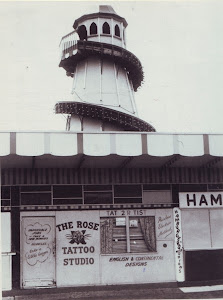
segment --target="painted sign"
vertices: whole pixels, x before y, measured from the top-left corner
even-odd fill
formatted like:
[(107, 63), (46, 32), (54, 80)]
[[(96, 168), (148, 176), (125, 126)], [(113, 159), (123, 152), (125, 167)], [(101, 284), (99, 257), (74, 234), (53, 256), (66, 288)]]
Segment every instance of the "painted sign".
[(146, 214), (146, 210), (140, 209), (137, 209), (133, 210), (108, 210), (102, 211), (100, 212), (100, 216), (107, 217), (116, 217), (137, 216), (145, 216)]
[(181, 223), (181, 213), (179, 209), (178, 208), (174, 208), (173, 210), (174, 216), (174, 224), (175, 242), (175, 259), (176, 273), (176, 277), (177, 281), (181, 282), (185, 280), (184, 275), (184, 271), (183, 252), (182, 234)]
[(157, 239), (160, 240), (168, 240), (166, 239), (172, 240), (173, 238), (173, 223), (172, 210), (168, 209), (163, 209), (161, 210), (157, 210), (156, 213), (156, 227)]
[(185, 193), (179, 193), (179, 200), (180, 208), (214, 208), (223, 207), (222, 198), (223, 200), (223, 191), (218, 191), (220, 192), (207, 192), (201, 193), (203, 192)]
[(162, 241), (157, 241), (157, 251), (153, 253), (143, 253), (133, 254), (127, 253), (123, 254), (101, 255), (101, 284), (117, 284), (117, 282), (122, 283), (137, 283), (160, 282), (167, 282), (176, 280), (175, 274), (174, 253), (173, 249), (174, 245), (173, 241), (168, 240), (164, 242)]
[[(79, 221), (80, 220), (73, 222), (74, 221), (70, 221), (60, 224), (56, 225), (57, 228), (59, 232), (64, 231), (66, 231), (65, 237), (68, 239), (70, 244), (75, 245), (72, 247), (70, 246), (62, 247), (62, 254), (68, 255), (73, 254), (75, 255), (74, 257), (70, 258), (64, 258), (64, 266), (71, 265), (75, 265), (94, 264), (94, 258), (90, 257), (91, 258), (86, 258), (82, 256), (82, 254), (94, 253), (96, 249), (92, 246), (88, 247), (87, 243), (91, 236), (92, 235), (88, 233), (87, 234), (86, 229), (94, 230), (98, 230), (99, 226), (99, 223), (90, 222), (86, 221)], [(80, 253), (82, 257), (76, 257), (76, 254), (79, 255)], [(67, 233), (67, 230), (69, 230), (69, 233)], [(78, 229), (76, 230), (73, 229)]]
[(32, 266), (36, 265), (38, 261), (39, 262), (42, 263), (48, 259), (52, 250), (49, 246), (49, 233), (50, 233), (52, 229), (50, 225), (48, 224), (43, 224), (43, 225), (38, 222), (35, 222), (37, 223), (27, 225), (25, 229), (25, 237), (26, 242), (29, 246), (28, 248), (27, 246), (27, 251), (25, 254), (25, 258), (27, 263)]
[(57, 235), (57, 267), (58, 281), (57, 279), (58, 286), (67, 286), (83, 284), (91, 284), (99, 281), (99, 261), (100, 245), (99, 241), (100, 237), (100, 230), (99, 213), (93, 214), (87, 211), (81, 212), (74, 212), (57, 212), (56, 237)]

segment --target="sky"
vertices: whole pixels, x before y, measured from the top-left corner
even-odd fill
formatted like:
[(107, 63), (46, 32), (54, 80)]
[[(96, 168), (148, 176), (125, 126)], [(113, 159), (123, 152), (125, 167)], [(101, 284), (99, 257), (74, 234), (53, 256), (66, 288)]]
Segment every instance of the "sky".
[(72, 26), (75, 20), (84, 14), (98, 11), (98, 4), (112, 5), (116, 12), (127, 20), (127, 49), (137, 56), (142, 63), (145, 76), (144, 84), (135, 94), (139, 117), (148, 122), (159, 132), (212, 133), (223, 133), (223, 40), (222, 36), (223, 22), (223, 0), (177, 1), (155, 1), (101, 1), (97, 2), (77, 1), (42, 1), (36, 2), (0, 1), (0, 38), (1, 44), (0, 67), (0, 131), (28, 130), (42, 131), (65, 130), (66, 119), (64, 115), (55, 115), (54, 110), (54, 104), (59, 101), (71, 100), (72, 79), (66, 76), (65, 70), (59, 67), (59, 44), (62, 37), (73, 30)]

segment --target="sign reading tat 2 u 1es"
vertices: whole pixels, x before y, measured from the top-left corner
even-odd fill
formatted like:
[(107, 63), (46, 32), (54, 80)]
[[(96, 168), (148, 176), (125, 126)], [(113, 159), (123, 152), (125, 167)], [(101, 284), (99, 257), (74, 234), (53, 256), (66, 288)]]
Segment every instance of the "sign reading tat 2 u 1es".
[(218, 191), (220, 192), (195, 192), (183, 193), (179, 193), (179, 202), (180, 208), (216, 208), (223, 207), (223, 191)]

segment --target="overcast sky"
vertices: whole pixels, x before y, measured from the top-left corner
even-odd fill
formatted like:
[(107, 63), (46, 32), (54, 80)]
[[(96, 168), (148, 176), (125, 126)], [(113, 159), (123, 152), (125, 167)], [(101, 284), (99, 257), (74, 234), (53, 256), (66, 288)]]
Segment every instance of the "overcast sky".
[(145, 82), (135, 96), (140, 117), (155, 127), (158, 132), (193, 132), (214, 133), (223, 132), (223, 0), (197, 1), (157, 1), (86, 2), (82, 1), (62, 2), (0, 2), (0, 39), (1, 43), (0, 70), (1, 95), (0, 100), (0, 130), (64, 130), (66, 121), (64, 116), (54, 114), (53, 109), (56, 102), (71, 99), (71, 92), (72, 80), (63, 69), (58, 67), (59, 61), (59, 42), (62, 37), (73, 30), (72, 26), (75, 19), (84, 14), (98, 11), (98, 4), (110, 4), (120, 16), (124, 17), (128, 21), (127, 34), (127, 49), (136, 55), (140, 60), (143, 66), (145, 75)]

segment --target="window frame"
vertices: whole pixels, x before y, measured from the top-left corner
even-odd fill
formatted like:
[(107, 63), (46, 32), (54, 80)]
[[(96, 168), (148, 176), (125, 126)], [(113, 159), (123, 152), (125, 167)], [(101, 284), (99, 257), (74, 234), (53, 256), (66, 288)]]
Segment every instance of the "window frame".
[[(103, 255), (114, 255), (127, 254), (131, 255), (144, 254), (157, 253), (157, 246), (156, 227), (156, 219), (154, 215), (151, 216), (134, 216), (136, 217), (130, 216), (123, 216), (115, 217), (111, 216), (107, 217), (101, 217), (100, 220), (100, 225), (102, 219), (106, 220), (112, 220), (120, 218), (125, 218), (125, 231), (126, 247), (126, 251), (120, 252), (116, 252), (110, 251), (112, 252), (106, 252), (102, 251), (102, 235), (101, 237), (102, 231), (100, 231), (100, 254)], [(141, 218), (152, 218), (153, 220), (154, 225), (154, 229), (152, 233), (154, 235), (155, 243), (155, 251), (150, 251), (147, 247), (147, 251), (142, 251), (136, 252), (131, 251), (131, 245), (130, 222), (130, 218), (140, 219)], [(114, 237), (112, 231), (112, 244), (113, 242)], [(143, 240), (145, 243), (146, 245), (145, 239), (142, 234)], [(100, 230), (102, 230), (102, 226), (100, 226)]]

